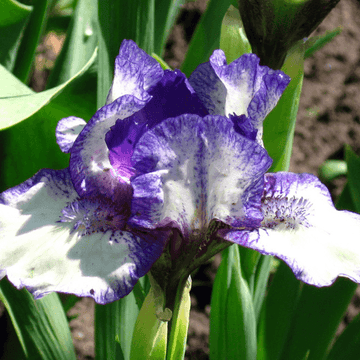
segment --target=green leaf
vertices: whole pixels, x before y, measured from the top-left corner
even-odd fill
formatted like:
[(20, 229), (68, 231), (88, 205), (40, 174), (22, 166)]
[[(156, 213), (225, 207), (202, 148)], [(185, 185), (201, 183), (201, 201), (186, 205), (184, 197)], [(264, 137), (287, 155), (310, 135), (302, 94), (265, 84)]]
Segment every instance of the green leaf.
[(264, 122), (264, 132), (263, 139), (265, 147), (273, 161), (270, 172), (287, 171), (289, 167), (296, 119), (299, 103), (304, 73), (303, 67), (304, 59), (304, 48), (303, 44), (299, 44), (292, 49), (286, 60), (281, 70), (291, 77), (290, 83), (284, 92), (277, 105), (266, 118)]
[(121, 347), (120, 342), (118, 335), (116, 335), (115, 340), (116, 342), (115, 357), (116, 360), (125, 360), (125, 356), (124, 355)]
[(211, 303), (210, 326), (210, 356), (211, 360), (224, 359), (235, 360), (248, 359), (257, 359), (256, 350), (256, 323), (251, 294), (246, 281), (241, 274), (241, 268), (239, 252), (237, 244), (224, 250), (222, 254), (223, 258), (216, 276), (213, 288)]
[(270, 256), (261, 255), (259, 262), (257, 266), (255, 277), (255, 287), (253, 295), (253, 301), (255, 316), (257, 321), (258, 321), (266, 294), (267, 287), (271, 266), (273, 258)]
[(154, 52), (155, 7), (155, 0), (120, 0), (116, 1), (110, 0), (98, 0), (99, 46), (99, 62), (98, 85), (98, 98), (97, 103), (99, 107), (104, 105), (108, 93), (112, 82), (115, 59), (118, 53), (120, 45), (123, 39), (131, 39), (135, 41), (137, 45), (149, 54)]
[(244, 30), (239, 11), (232, 4), (226, 12), (222, 22), (221, 31), (220, 43), (220, 47), (224, 52), (226, 56), (227, 62), (230, 63), (234, 60), (238, 58), (242, 55), (246, 53), (251, 53), (251, 47)]
[(198, 65), (208, 61), (210, 56), (214, 50), (219, 48), (220, 42), (220, 33), (222, 21), (225, 14), (231, 3), (231, 0), (224, 0), (220, 1), (214, 0), (210, 0), (206, 10), (197, 26), (193, 36), (189, 45), (185, 60), (181, 68), (188, 78)]
[(67, 81), (83, 68), (89, 60), (93, 54), (97, 45), (97, 4), (96, 0), (78, 0), (77, 5), (68, 30), (66, 39), (60, 54), (56, 61), (55, 67), (52, 71), (47, 87), (48, 88), (54, 87)]
[[(0, 171), (2, 175), (0, 179), (0, 190), (16, 185), (30, 177), (41, 168), (61, 169), (69, 165), (69, 155), (61, 152), (55, 140), (55, 129), (59, 120), (65, 117), (74, 115), (88, 120), (96, 111), (94, 90), (96, 86), (96, 77), (90, 70), (86, 72), (96, 57), (95, 52), (93, 58), (81, 72), (71, 80), (65, 84), (45, 92), (36, 94), (20, 86), (18, 80), (5, 83), (14, 92), (24, 91), (24, 96), (1, 97), (0, 102), (0, 111), (3, 128), (17, 122), (17, 124), (0, 132)], [(14, 88), (9, 84), (15, 84)]]
[(346, 175), (347, 171), (347, 165), (345, 161), (341, 160), (327, 160), (320, 166), (319, 171), (319, 177), (324, 181), (331, 181), (337, 177), (342, 175)]
[(356, 212), (360, 213), (360, 181), (359, 183), (360, 175), (360, 158), (353, 152), (349, 146), (346, 146), (345, 151), (346, 159), (348, 170), (348, 182), (351, 196), (356, 209)]
[(256, 271), (261, 255), (260, 253), (256, 251), (249, 248), (241, 247), (240, 245), (239, 250), (241, 262), (241, 269), (242, 275), (246, 280), (248, 284), (250, 290), (253, 295), (255, 283), (255, 275)]
[(34, 7), (24, 5), (14, 0), (2, 0), (0, 3), (0, 45), (1, 43), (0, 52), (0, 62), (7, 70), (12, 71), (14, 66), (16, 57), (24, 29), (28, 21), (33, 8)]
[(332, 286), (319, 288), (305, 284), (296, 310), (296, 314), (292, 322), (288, 340), (281, 358), (283, 360), (302, 360), (306, 354), (310, 349), (308, 360), (320, 360), (324, 359), (328, 349), (334, 338), (337, 329), (356, 290), (357, 285), (348, 279), (342, 278), (338, 278)]
[(328, 360), (358, 360), (360, 352), (360, 315), (359, 313), (345, 329), (332, 347), (331, 350), (326, 358)]
[(23, 36), (15, 63), (13, 71), (14, 75), (18, 77), (22, 81), (27, 84), (29, 77), (30, 73), (35, 56), (35, 52), (39, 42), (40, 37), (45, 29), (47, 17), (47, 13), (49, 10), (52, 0), (37, 0), (34, 4), (34, 8), (32, 13), (30, 19)]
[(291, 270), (285, 263), (281, 262), (270, 285), (262, 310), (260, 317), (258, 332), (258, 360), (275, 360), (279, 359), (291, 328), (291, 321), (298, 302), (302, 287), (302, 283), (296, 279)]
[[(81, 81), (87, 80), (85, 74), (96, 59), (97, 51), (95, 50), (91, 58), (79, 72), (68, 81), (54, 88), (39, 93), (35, 93), (31, 90), (20, 85), (17, 79), (9, 74), (5, 68), (0, 65), (0, 77), (6, 81), (2, 81), (0, 92), (0, 130), (8, 128), (28, 118), (47, 106), (52, 103), (55, 98), (65, 90), (71, 91), (71, 87), (82, 87)], [(83, 93), (77, 94), (75, 91), (69, 102), (69, 97), (57, 100), (54, 104), (59, 103), (61, 106), (67, 103), (67, 108), (77, 109), (81, 110), (85, 105), (83, 99)], [(86, 113), (85, 118), (92, 115), (94, 107), (92, 106), (90, 112), (83, 108), (81, 116)], [(9, 94), (6, 92), (10, 90)]]
[(185, 2), (187, 0), (155, 0), (155, 23), (156, 25), (154, 29), (155, 30), (154, 37), (154, 52), (163, 56), (166, 41), (173, 26), (180, 8)]
[(76, 359), (70, 331), (62, 305), (57, 294), (53, 292), (39, 300), (35, 301), (33, 297), (26, 289), (18, 290), (11, 285), (5, 278), (0, 283), (0, 298), (8, 311), (26, 357), (32, 359), (49, 359), (47, 360), (60, 359), (67, 360)]
[(328, 31), (323, 35), (316, 36), (309, 39), (305, 44), (306, 48), (305, 55), (305, 59), (311, 56), (317, 51), (319, 50), (328, 43), (334, 38), (341, 33), (342, 29), (342, 27), (337, 27), (336, 29), (329, 31)]
[(30, 15), (33, 8), (32, 6), (28, 6), (19, 2), (15, 0), (2, 0), (0, 6), (0, 27), (6, 27), (22, 21)]
[(118, 359), (117, 354), (123, 354), (125, 360), (130, 360), (130, 349), (132, 336), (135, 324), (139, 311), (138, 307), (135, 301), (134, 295), (131, 292), (129, 295), (115, 302), (105, 305), (95, 305), (95, 351), (97, 360), (107, 360)]
[(356, 212), (356, 207), (353, 201), (349, 185), (347, 182), (343, 190), (336, 203), (336, 208), (339, 210), (346, 210), (354, 212)]

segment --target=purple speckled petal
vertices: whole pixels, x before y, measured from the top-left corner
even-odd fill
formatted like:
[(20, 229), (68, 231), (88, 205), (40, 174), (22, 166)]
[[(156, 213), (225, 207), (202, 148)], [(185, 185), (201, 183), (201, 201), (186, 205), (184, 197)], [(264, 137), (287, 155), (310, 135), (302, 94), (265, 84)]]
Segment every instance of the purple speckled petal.
[(70, 168), (70, 173), (76, 190), (80, 196), (101, 195), (111, 198), (115, 201), (115, 194), (120, 188), (124, 188), (125, 193), (129, 192), (129, 177), (121, 173), (117, 173), (109, 161), (109, 151), (105, 139), (106, 134), (119, 118), (121, 120), (130, 116), (144, 107), (146, 103), (130, 95), (119, 98), (98, 110), (77, 138), (71, 149)]
[(276, 105), (280, 98), (290, 81), (290, 78), (285, 74), (278, 70), (277, 71), (267, 68), (267, 73), (263, 77), (263, 81), (261, 82), (260, 87), (252, 99), (247, 109), (248, 115), (251, 119), (255, 128), (259, 131), (258, 137), (262, 136), (262, 126), (263, 122), (266, 117)]
[(234, 126), (234, 130), (238, 133), (250, 140), (256, 140), (257, 138), (258, 131), (253, 125), (253, 124), (252, 120), (244, 115), (237, 116), (231, 115), (229, 117), (233, 122)]
[(167, 237), (167, 232), (156, 231), (151, 234), (121, 231), (121, 216), (114, 207), (108, 206), (100, 199), (97, 205), (95, 199), (79, 199), (78, 195), (73, 187), (68, 170), (43, 170), (24, 183), (0, 194), (0, 247), (0, 274), (7, 277), (18, 288), (26, 287), (37, 299), (50, 292), (56, 291), (92, 297), (101, 305), (118, 299), (128, 294), (139, 278), (147, 273), (152, 265), (162, 253)]
[(226, 231), (222, 230), (221, 234), (225, 239), (256, 250), (264, 254), (274, 255), (283, 260), (289, 265), (297, 278), (309, 284), (319, 286), (327, 286), (332, 284), (338, 276), (347, 277), (356, 282), (360, 283), (360, 215), (345, 211), (337, 211), (333, 206), (329, 192), (326, 188), (314, 175), (306, 174), (284, 173), (266, 174), (262, 209), (264, 216), (261, 228), (251, 231), (242, 231), (236, 230)]
[(56, 129), (56, 139), (61, 151), (65, 153), (69, 153), (77, 137), (86, 125), (86, 123), (83, 119), (73, 116), (67, 117), (69, 118), (64, 118), (58, 122)]
[(208, 63), (202, 64), (196, 69), (190, 77), (189, 82), (193, 87), (210, 114), (228, 116), (234, 114), (238, 116), (243, 115), (249, 116), (252, 122), (253, 127), (258, 131), (258, 139), (261, 140), (262, 132), (262, 122), (268, 113), (273, 109), (290, 80), (288, 76), (279, 70), (275, 71), (265, 66), (260, 66), (258, 57), (254, 54), (245, 54), (238, 59), (227, 65), (225, 56), (222, 50), (215, 50)]
[(132, 159), (137, 172), (143, 174), (131, 180), (134, 191), (132, 210), (133, 216), (129, 222), (139, 226), (154, 227), (165, 219), (174, 220), (180, 225), (184, 234), (188, 231), (198, 231), (207, 227), (210, 221), (215, 218), (233, 226), (258, 225), (262, 219), (260, 208), (260, 201), (263, 188), (263, 175), (270, 165), (271, 160), (264, 149), (255, 142), (247, 139), (235, 132), (231, 120), (220, 116), (207, 116), (201, 119), (199, 116), (187, 114), (176, 118), (166, 120), (145, 134), (137, 144)]
[(209, 61), (205, 63), (201, 64), (194, 70), (189, 79), (189, 82), (196, 92), (202, 102), (208, 111), (212, 115), (221, 115), (225, 116), (226, 90), (225, 86), (220, 80), (216, 74)]
[(185, 113), (196, 114), (200, 116), (206, 116), (207, 112), (188, 82), (184, 74), (178, 70), (172, 71), (166, 70), (162, 79), (148, 91), (152, 98), (145, 107), (128, 118), (124, 120), (118, 120), (116, 123), (106, 135), (106, 142), (110, 151), (110, 162), (117, 172), (123, 176), (129, 178), (134, 174), (134, 170), (132, 166), (131, 159), (134, 149), (138, 141), (143, 134), (166, 119), (171, 117), (175, 117)]
[(124, 40), (121, 45), (118, 56), (116, 57), (115, 64), (115, 73), (113, 82), (107, 98), (106, 105), (112, 102), (116, 99), (124, 95), (132, 95), (141, 100), (149, 100), (150, 96), (147, 91), (161, 79), (163, 75), (163, 71), (159, 63), (136, 45), (136, 43), (131, 40)]

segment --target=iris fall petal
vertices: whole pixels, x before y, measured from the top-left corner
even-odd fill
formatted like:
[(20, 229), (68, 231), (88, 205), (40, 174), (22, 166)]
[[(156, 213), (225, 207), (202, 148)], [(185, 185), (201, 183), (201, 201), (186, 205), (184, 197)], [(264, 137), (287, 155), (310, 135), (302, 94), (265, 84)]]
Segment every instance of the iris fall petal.
[(140, 277), (145, 275), (164, 249), (166, 234), (159, 231), (152, 234), (122, 231), (124, 217), (115, 209), (105, 205), (95, 199), (80, 199), (72, 185), (68, 170), (42, 170), (27, 182), (1, 194), (0, 201), (1, 236), (0, 241), (0, 267), (3, 276), (7, 276), (12, 283), (19, 288), (26, 287), (37, 299), (50, 292), (55, 291), (93, 297), (98, 303), (103, 304), (116, 300), (128, 294)]
[(347, 277), (356, 282), (360, 283), (360, 242), (357, 235), (360, 228), (360, 215), (345, 211), (338, 211), (334, 208), (328, 190), (315, 176), (308, 174), (276, 173), (266, 175), (265, 186), (262, 201), (262, 208), (264, 219), (260, 228), (250, 231), (223, 231), (224, 238), (231, 241), (256, 250), (264, 254), (274, 255), (283, 260), (289, 265), (297, 278), (311, 285), (322, 286), (331, 285), (338, 276)]

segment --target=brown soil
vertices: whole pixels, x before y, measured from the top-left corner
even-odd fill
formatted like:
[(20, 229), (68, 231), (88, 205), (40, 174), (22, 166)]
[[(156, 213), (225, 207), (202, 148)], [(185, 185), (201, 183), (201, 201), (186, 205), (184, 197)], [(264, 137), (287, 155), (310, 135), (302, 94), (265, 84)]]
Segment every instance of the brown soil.
[[(319, 34), (339, 26), (343, 27), (342, 33), (312, 57), (306, 60), (304, 83), (295, 133), (293, 153), (290, 170), (294, 172), (308, 172), (316, 174), (319, 167), (326, 159), (342, 159), (344, 144), (349, 144), (360, 155), (360, 102), (356, 99), (360, 98), (360, 2), (355, 0), (342, 0), (314, 33)], [(187, 352), (187, 360), (209, 360), (209, 347), (208, 342), (211, 287), (220, 258), (218, 255), (213, 262), (202, 267), (194, 278), (192, 294), (192, 305)], [(169, 38), (164, 59), (173, 67), (178, 67), (182, 61), (195, 26), (206, 6), (206, 0), (199, 0), (185, 5)], [(83, 299), (74, 306), (69, 315), (80, 314), (70, 324), (78, 357), (78, 359), (94, 359), (94, 343), (93, 324), (94, 302), (90, 299)], [(360, 310), (360, 291), (359, 288), (341, 326), (341, 330)], [(330, 185), (334, 197), (340, 194), (344, 181), (339, 180)], [(0, 316), (0, 322), (6, 326), (6, 316)], [(33, 84), (35, 88), (36, 80)]]

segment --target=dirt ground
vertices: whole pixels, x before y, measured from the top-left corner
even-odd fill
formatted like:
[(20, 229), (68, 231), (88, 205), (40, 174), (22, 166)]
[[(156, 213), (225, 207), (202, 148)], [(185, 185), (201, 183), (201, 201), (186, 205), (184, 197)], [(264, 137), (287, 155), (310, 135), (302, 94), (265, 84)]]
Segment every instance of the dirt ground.
[[(334, 39), (332, 43), (326, 46), (305, 62), (305, 76), (295, 133), (293, 153), (290, 170), (294, 172), (307, 172), (316, 174), (320, 165), (327, 159), (343, 159), (344, 144), (349, 144), (356, 153), (360, 156), (360, 85), (360, 2), (355, 0), (342, 0), (314, 33), (319, 34), (339, 26), (343, 27), (342, 33)], [(208, 360), (209, 348), (208, 343), (211, 288), (220, 259), (218, 255), (212, 263), (202, 267), (193, 281), (192, 300), (188, 345), (186, 356), (190, 360)], [(179, 16), (177, 24), (169, 38), (165, 60), (173, 67), (177, 67), (183, 61), (188, 42), (193, 32), (194, 26), (199, 19), (206, 6), (206, 0), (187, 3)], [(69, 315), (80, 314), (70, 324), (79, 360), (94, 359), (93, 315), (94, 305), (92, 299), (83, 299), (70, 311)], [(358, 291), (343, 321), (342, 328), (360, 311), (360, 291)], [(344, 181), (340, 179), (329, 185), (335, 198), (341, 191)], [(6, 315), (0, 316), (0, 324), (6, 325)]]

